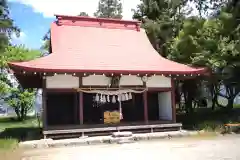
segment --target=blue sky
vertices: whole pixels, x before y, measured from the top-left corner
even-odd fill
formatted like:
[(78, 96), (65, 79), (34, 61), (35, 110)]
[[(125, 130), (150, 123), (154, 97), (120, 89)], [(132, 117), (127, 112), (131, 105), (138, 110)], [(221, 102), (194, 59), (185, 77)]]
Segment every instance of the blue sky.
[[(12, 44), (25, 44), (29, 48), (38, 49), (42, 44), (42, 38), (49, 28), (51, 22), (55, 20), (54, 14), (77, 15), (81, 12), (87, 12), (90, 16), (96, 11), (99, 0), (8, 0), (11, 14), (11, 16), (15, 22), (15, 23), (21, 30), (21, 36), (18, 38), (13, 35)], [(135, 8), (140, 2), (140, 0), (122, 0), (123, 6), (123, 15), (124, 19), (131, 19), (132, 15), (131, 9)]]
[(36, 49), (40, 48), (42, 44), (42, 38), (44, 35), (48, 30), (52, 21), (54, 21), (54, 17), (44, 17), (43, 14), (34, 12), (32, 7), (19, 3), (11, 2), (9, 6), (11, 13), (10, 11), (11, 16), (14, 20), (15, 24), (21, 29), (21, 33), (19, 39), (15, 36), (13, 36), (13, 38), (12, 43), (17, 44), (23, 44), (27, 46), (25, 47)]
[[(44, 35), (48, 30), (51, 24), (55, 19), (54, 14), (73, 15), (77, 15), (81, 12), (87, 12), (91, 17), (96, 10), (98, 5), (99, 0), (8, 0), (10, 9), (11, 15), (16, 25), (21, 29), (21, 33), (19, 38), (13, 35), (12, 38), (12, 44), (22, 44), (26, 45), (26, 47), (34, 49), (39, 49), (43, 43), (42, 39)], [(140, 0), (121, 0), (123, 5), (123, 19), (132, 19), (132, 13), (133, 15), (132, 9), (136, 9), (136, 7), (140, 2)]]

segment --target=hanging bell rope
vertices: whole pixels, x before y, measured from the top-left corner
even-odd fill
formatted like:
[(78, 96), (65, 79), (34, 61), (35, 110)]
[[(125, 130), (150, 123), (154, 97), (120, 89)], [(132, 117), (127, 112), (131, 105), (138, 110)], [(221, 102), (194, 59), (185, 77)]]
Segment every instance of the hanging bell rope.
[(117, 95), (129, 93), (130, 98), (131, 96), (130, 92), (131, 93), (142, 93), (148, 90), (146, 89), (148, 88), (144, 88), (141, 90), (125, 89), (121, 89), (117, 88), (119, 89), (115, 91), (107, 90), (99, 90), (101, 89), (97, 90), (98, 89), (93, 90), (77, 88), (77, 91), (80, 92), (87, 93), (91, 93), (103, 95)]

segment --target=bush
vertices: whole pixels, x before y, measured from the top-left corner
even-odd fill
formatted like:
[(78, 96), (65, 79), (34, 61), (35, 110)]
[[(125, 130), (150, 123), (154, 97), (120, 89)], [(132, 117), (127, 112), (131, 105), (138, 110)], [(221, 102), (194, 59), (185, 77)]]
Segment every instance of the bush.
[(224, 124), (220, 122), (216, 121), (205, 121), (202, 123), (198, 124), (197, 128), (200, 130), (202, 130), (210, 132), (222, 132), (224, 128)]

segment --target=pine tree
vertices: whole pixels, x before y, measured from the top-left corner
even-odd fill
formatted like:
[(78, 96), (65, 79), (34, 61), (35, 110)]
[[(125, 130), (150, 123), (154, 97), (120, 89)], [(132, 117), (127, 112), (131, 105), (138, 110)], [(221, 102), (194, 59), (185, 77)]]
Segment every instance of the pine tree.
[(120, 0), (99, 0), (98, 8), (97, 10), (94, 14), (95, 17), (102, 18), (109, 18), (122, 19), (122, 4)]
[(7, 2), (7, 0), (0, 0), (0, 53), (4, 53), (3, 52), (5, 48), (9, 43), (9, 39), (12, 33), (15, 32), (19, 37), (19, 32), (20, 30), (15, 26), (14, 25), (13, 21), (10, 17), (9, 14), (9, 10)]
[(83, 16), (88, 17), (90, 16), (85, 12), (80, 12), (79, 16)]

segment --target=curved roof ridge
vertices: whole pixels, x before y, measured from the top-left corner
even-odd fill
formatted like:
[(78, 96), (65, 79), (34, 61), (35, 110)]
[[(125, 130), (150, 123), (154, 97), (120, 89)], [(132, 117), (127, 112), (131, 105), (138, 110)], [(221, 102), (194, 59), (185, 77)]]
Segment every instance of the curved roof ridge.
[(63, 19), (71, 19), (80, 20), (95, 21), (111, 22), (121, 23), (128, 24), (141, 24), (141, 22), (136, 20), (124, 20), (120, 19), (108, 18), (98, 18), (94, 17), (82, 16), (78, 16), (62, 15), (57, 15), (59, 14), (55, 15), (58, 20)]
[(140, 21), (130, 20), (113, 19), (107, 18), (100, 18), (81, 16), (73, 16), (59, 15), (55, 15), (57, 19), (56, 23), (59, 25), (73, 26), (92, 27), (96, 27), (114, 29), (129, 29), (133, 30), (140, 31), (140, 26), (141, 22)]

